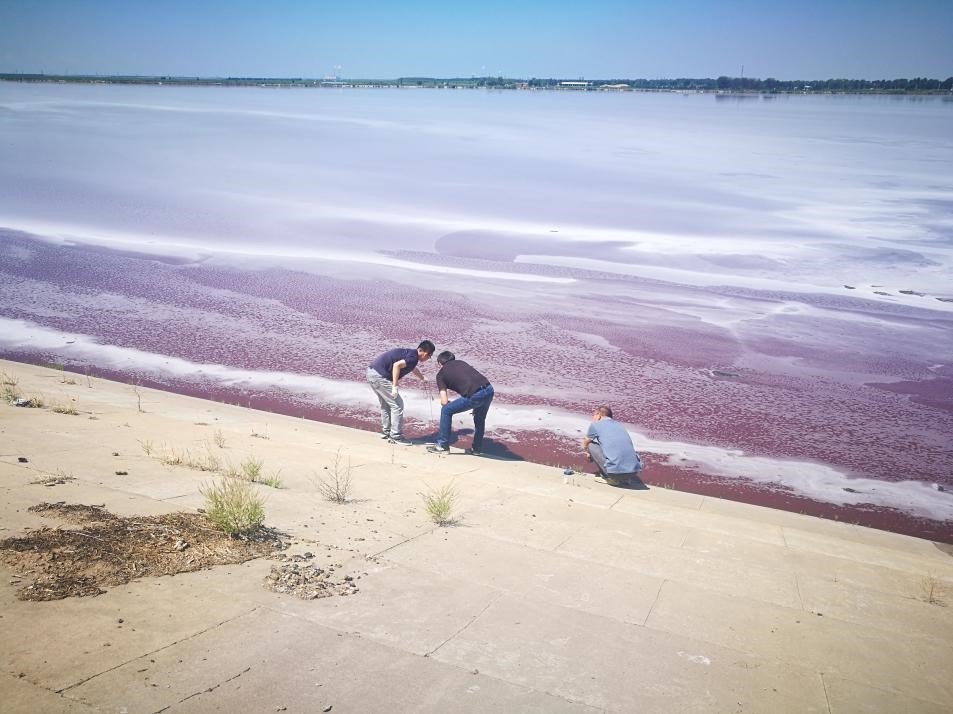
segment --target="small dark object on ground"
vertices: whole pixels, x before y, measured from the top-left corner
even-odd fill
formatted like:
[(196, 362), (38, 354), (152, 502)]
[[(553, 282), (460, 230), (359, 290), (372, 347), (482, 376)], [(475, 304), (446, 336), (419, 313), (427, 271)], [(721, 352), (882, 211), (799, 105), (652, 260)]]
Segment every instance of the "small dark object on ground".
[(18, 463), (28, 463), (28, 459), (25, 457), (21, 457), (23, 456), (19, 457), (18, 458)]
[(118, 470), (116, 472), (115, 470), (115, 475), (122, 476), (128, 475), (128, 471)]

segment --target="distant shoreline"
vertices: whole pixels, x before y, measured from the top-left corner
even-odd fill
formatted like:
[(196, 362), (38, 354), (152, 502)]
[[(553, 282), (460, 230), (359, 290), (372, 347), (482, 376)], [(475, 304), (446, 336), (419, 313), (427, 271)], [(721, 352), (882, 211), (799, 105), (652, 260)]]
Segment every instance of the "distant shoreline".
[(882, 80), (834, 79), (812, 81), (722, 77), (714, 78), (574, 80), (570, 79), (519, 79), (498, 77), (444, 78), (420, 77), (405, 77), (389, 79), (358, 79), (326, 78), (157, 76), (145, 75), (75, 75), (28, 73), (0, 73), (0, 81), (11, 82), (44, 83), (258, 87), (280, 88), (485, 89), (525, 91), (610, 92), (659, 92), (713, 94), (770, 95), (815, 94), (910, 95), (953, 96), (953, 77), (943, 80), (923, 78)]

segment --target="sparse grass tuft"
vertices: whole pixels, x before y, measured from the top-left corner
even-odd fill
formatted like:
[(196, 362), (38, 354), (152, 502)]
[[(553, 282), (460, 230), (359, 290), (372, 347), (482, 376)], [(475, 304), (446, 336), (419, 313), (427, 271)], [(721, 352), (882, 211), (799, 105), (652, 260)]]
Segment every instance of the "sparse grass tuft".
[(242, 462), (240, 467), (242, 475), (247, 481), (258, 482), (261, 477), (264, 465), (262, 460), (251, 457)]
[(29, 398), (28, 403), (24, 406), (31, 408), (43, 408), (45, 405), (45, 401), (43, 397), (38, 395), (34, 395)]
[(153, 444), (151, 440), (139, 440), (138, 444), (139, 443), (143, 451), (147, 456), (151, 456), (153, 452), (154, 448)]
[(130, 386), (131, 386), (136, 397), (137, 403), (137, 411), (142, 414), (144, 411), (142, 407), (142, 396), (139, 388), (139, 384), (138, 380), (133, 380), (135, 381), (130, 381)]
[(228, 535), (233, 536), (251, 533), (262, 525), (264, 518), (264, 501), (258, 493), (256, 488), (249, 482), (225, 477), (217, 483), (206, 484), (199, 490), (206, 500), (206, 517), (218, 528)]
[(920, 581), (920, 597), (923, 601), (933, 605), (946, 606), (945, 597), (946, 594), (944, 584), (933, 575), (929, 574)]
[(435, 524), (439, 526), (447, 526), (452, 525), (456, 522), (453, 516), (453, 509), (459, 493), (452, 482), (438, 489), (428, 488), (427, 492), (421, 494), (426, 510)]
[(0, 370), (0, 385), (5, 386), (18, 386), (18, 378), (14, 375), (9, 374), (5, 371)]
[(216, 446), (220, 448), (225, 448), (226, 442), (224, 435), (220, 429), (214, 432), (213, 436), (213, 440)]
[(12, 403), (22, 398), (22, 394), (15, 383), (10, 383), (4, 382), (0, 388), (2, 391), (2, 396), (3, 400)]
[(282, 483), (280, 477), (280, 472), (276, 472), (270, 476), (261, 478), (256, 482), (275, 489), (282, 489)]
[(252, 437), (261, 439), (265, 440), (269, 440), (271, 438), (266, 434), (259, 433), (255, 432), (252, 432), (251, 435)]
[(324, 479), (320, 478), (313, 479), (315, 486), (322, 497), (331, 502), (342, 504), (347, 502), (350, 496), (352, 486), (350, 457), (344, 458), (339, 447), (329, 470), (328, 478)]
[(170, 466), (181, 466), (199, 471), (212, 472), (220, 471), (222, 465), (220, 459), (208, 451), (203, 455), (198, 455), (194, 454), (188, 450), (180, 451), (173, 449), (168, 449), (161, 452), (158, 457), (163, 464)]
[(50, 408), (52, 412), (62, 414), (73, 415), (77, 415), (80, 413), (73, 404), (67, 404), (53, 403)]
[(56, 474), (45, 475), (29, 483), (37, 485), (51, 486), (65, 484), (66, 482), (75, 480), (75, 478), (72, 474), (68, 473), (61, 469), (58, 469)]

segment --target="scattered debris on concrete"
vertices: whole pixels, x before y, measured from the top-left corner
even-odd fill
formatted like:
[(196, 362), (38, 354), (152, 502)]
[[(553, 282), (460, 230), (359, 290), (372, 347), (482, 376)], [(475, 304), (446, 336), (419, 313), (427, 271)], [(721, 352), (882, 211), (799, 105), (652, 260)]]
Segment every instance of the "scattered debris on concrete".
[(335, 570), (341, 567), (339, 563), (319, 565), (315, 563), (313, 554), (309, 552), (299, 555), (279, 554), (278, 559), (282, 561), (279, 565), (274, 565), (265, 580), (265, 587), (277, 593), (289, 594), (302, 599), (315, 599), (339, 595), (350, 595), (359, 592), (356, 580), (360, 578), (347, 575), (342, 578), (334, 578)]

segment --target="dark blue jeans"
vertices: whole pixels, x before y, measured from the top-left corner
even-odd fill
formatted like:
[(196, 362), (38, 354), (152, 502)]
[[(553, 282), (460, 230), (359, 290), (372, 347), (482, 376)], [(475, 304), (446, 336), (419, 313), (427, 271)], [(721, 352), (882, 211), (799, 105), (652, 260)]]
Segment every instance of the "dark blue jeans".
[(488, 385), (468, 397), (461, 396), (449, 402), (441, 408), (439, 431), (436, 444), (443, 449), (449, 446), (452, 416), (472, 409), (474, 425), (474, 434), (471, 448), (478, 451), (482, 449), (486, 417), (494, 395), (493, 385)]

